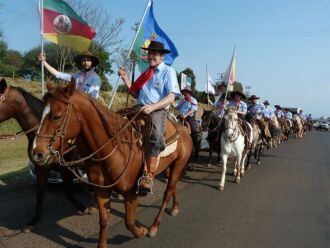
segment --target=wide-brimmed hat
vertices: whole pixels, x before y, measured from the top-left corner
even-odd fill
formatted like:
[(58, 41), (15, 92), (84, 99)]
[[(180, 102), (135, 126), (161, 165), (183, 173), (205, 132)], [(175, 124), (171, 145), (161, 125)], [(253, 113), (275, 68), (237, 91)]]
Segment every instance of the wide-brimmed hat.
[(274, 105), (274, 107), (278, 109), (282, 109), (280, 105)]
[(99, 59), (95, 56), (89, 51), (84, 51), (74, 57), (74, 60), (77, 65), (81, 66), (81, 59), (84, 57), (89, 57), (91, 59), (93, 67), (97, 66), (99, 63)]
[(251, 100), (257, 100), (261, 98), (259, 97), (258, 97), (255, 95), (250, 95), (252, 96), (248, 99)]
[(266, 100), (262, 103), (265, 105), (270, 105), (269, 101), (267, 100)]
[(190, 87), (188, 86), (186, 86), (183, 90), (182, 88), (182, 92), (187, 91), (191, 93), (192, 93), (192, 91)]
[(167, 49), (164, 48), (164, 44), (161, 42), (155, 41), (151, 41), (148, 47), (141, 47), (141, 49), (149, 51), (154, 51), (159, 52), (164, 54), (168, 54), (172, 52), (171, 51)]
[(232, 96), (230, 97), (234, 99), (235, 95), (240, 95), (242, 99), (246, 99), (245, 93), (244, 95), (242, 92), (236, 90), (236, 91), (231, 92), (230, 96)]
[(221, 86), (227, 87), (227, 83), (223, 82), (222, 82), (216, 86), (219, 88), (223, 87)]

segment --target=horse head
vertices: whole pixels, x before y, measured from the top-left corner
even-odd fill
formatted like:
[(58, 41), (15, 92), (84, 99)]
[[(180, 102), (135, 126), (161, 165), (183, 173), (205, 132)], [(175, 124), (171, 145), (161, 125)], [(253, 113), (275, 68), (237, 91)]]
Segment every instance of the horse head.
[(205, 131), (209, 130), (215, 131), (219, 129), (221, 122), (221, 118), (220, 118), (211, 110), (204, 110), (202, 117), (202, 129)]
[(237, 111), (231, 110), (232, 111), (228, 111), (224, 116), (225, 126), (227, 132), (227, 130), (231, 131), (236, 130), (239, 124), (239, 120), (238, 116)]
[(51, 82), (47, 81), (47, 87), (48, 91), (44, 98), (45, 106), (38, 131), (34, 140), (32, 153), (35, 164), (42, 166), (46, 166), (52, 163), (57, 156), (58, 158), (66, 150), (68, 141), (76, 138), (80, 130), (80, 119), (77, 111), (72, 103), (71, 99), (76, 88), (74, 78), (65, 86), (61, 85), (53, 86)]
[(9, 98), (9, 92), (10, 86), (9, 86), (4, 78), (2, 78), (0, 82), (0, 122), (3, 121), (7, 120), (13, 117), (13, 114), (12, 107), (9, 103), (10, 99)]

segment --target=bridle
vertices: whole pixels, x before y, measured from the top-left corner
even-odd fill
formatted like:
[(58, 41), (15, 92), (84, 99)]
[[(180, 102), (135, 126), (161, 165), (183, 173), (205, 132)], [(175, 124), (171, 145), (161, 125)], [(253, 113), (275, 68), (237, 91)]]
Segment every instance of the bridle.
[[(54, 134), (41, 134), (37, 133), (36, 137), (51, 138), (50, 142), (47, 146), (49, 153), (45, 160), (46, 164), (52, 156), (58, 157), (60, 166), (63, 166), (67, 168), (81, 181), (88, 185), (97, 187), (102, 188), (110, 188), (115, 186), (122, 178), (128, 167), (131, 158), (132, 152), (132, 148), (134, 141), (134, 130), (132, 126), (131, 131), (130, 149), (129, 156), (126, 164), (119, 176), (112, 184), (104, 186), (92, 183), (85, 180), (79, 175), (70, 167), (80, 164), (88, 160), (91, 160), (95, 162), (99, 162), (103, 161), (107, 159), (113, 155), (119, 144), (114, 145), (113, 149), (105, 156), (101, 158), (95, 158), (94, 156), (98, 153), (117, 138), (122, 132), (128, 128), (141, 112), (141, 110), (136, 111), (136, 113), (133, 118), (129, 121), (112, 137), (94, 152), (87, 156), (74, 161), (65, 161), (64, 156), (66, 154), (74, 148), (74, 147), (64, 150), (65, 141), (64, 139), (67, 129), (68, 120), (71, 113), (73, 109), (75, 113), (79, 122), (83, 122), (82, 121), (75, 106), (69, 101), (64, 100), (57, 97), (53, 95), (57, 100), (67, 105), (67, 109), (64, 117), (59, 128), (55, 130)], [(54, 149), (53, 146), (58, 137), (60, 140), (60, 151)]]
[[(232, 134), (228, 136), (226, 132), (223, 133), (224, 140), (230, 143), (231, 143), (235, 142), (238, 138), (240, 134), (240, 130), (237, 124), (237, 122), (236, 120), (236, 125), (234, 125), (235, 123), (231, 118), (226, 118), (225, 121), (225, 130), (233, 130)], [(230, 116), (230, 114), (227, 115)], [(234, 126), (234, 128), (231, 127)], [(229, 125), (230, 124), (232, 125)]]

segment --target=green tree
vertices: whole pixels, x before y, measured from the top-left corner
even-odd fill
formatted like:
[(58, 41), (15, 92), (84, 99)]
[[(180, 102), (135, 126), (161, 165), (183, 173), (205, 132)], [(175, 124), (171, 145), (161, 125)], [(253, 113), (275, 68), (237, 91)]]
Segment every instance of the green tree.
[(239, 91), (243, 93), (243, 88), (242, 83), (235, 81), (234, 84), (233, 90), (235, 91)]

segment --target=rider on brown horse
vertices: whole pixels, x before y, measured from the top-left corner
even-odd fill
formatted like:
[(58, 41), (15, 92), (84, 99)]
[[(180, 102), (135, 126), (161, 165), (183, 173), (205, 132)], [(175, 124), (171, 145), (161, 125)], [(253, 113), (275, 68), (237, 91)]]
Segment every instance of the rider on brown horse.
[(196, 137), (196, 136), (198, 132), (197, 127), (197, 123), (195, 119), (195, 114), (197, 111), (198, 104), (196, 98), (192, 97), (192, 93), (190, 87), (185, 87), (182, 91), (184, 98), (179, 101), (176, 105), (176, 109), (178, 110), (180, 114), (180, 118), (188, 123), (190, 128), (192, 138)]
[(264, 121), (263, 117), (265, 110), (265, 105), (256, 101), (260, 98), (255, 95), (253, 95), (248, 99), (252, 102), (251, 103), (248, 107), (248, 115), (252, 115), (256, 120), (256, 124), (259, 125), (259, 126), (263, 133), (264, 138), (265, 136), (265, 141), (269, 138), (271, 138), (271, 134), (270, 133), (268, 124)]
[(163, 43), (152, 40), (148, 48), (141, 48), (148, 51), (148, 56), (149, 68), (141, 74), (134, 84), (131, 83), (125, 70), (123, 67), (120, 68), (118, 74), (124, 82), (133, 96), (137, 98), (137, 105), (141, 107), (141, 111), (151, 116), (152, 122), (152, 129), (146, 153), (146, 166), (143, 178), (147, 178), (141, 182), (140, 187), (142, 194), (149, 192), (152, 192), (152, 181), (155, 175), (158, 165), (160, 152), (165, 149), (165, 141), (163, 136), (168, 113), (169, 106), (174, 102), (176, 96), (180, 95), (179, 87), (175, 70), (163, 62), (165, 54), (171, 53), (171, 50), (165, 49)]

